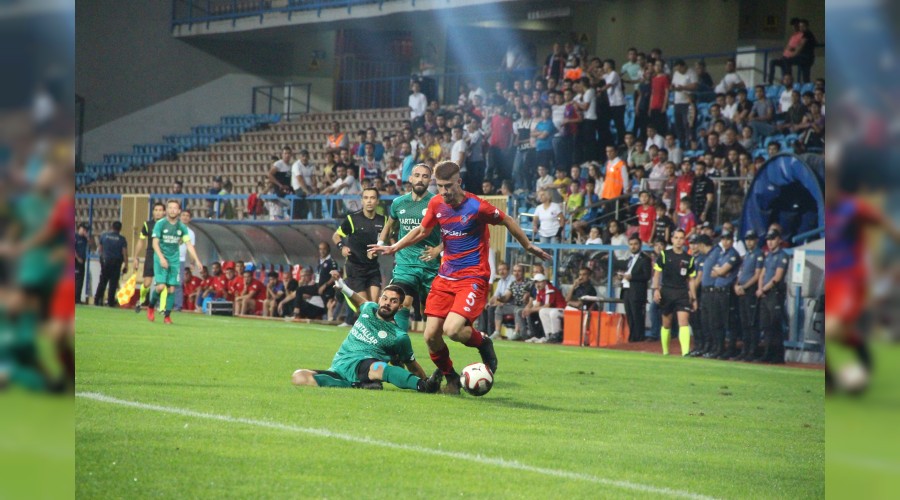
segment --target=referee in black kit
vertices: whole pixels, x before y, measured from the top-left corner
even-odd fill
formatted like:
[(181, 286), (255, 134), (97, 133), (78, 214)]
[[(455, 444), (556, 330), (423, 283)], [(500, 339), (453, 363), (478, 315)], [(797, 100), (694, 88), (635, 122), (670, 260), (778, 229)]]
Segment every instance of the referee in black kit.
[(662, 316), (661, 340), (663, 355), (668, 355), (668, 346), (671, 335), (672, 319), (673, 313), (677, 313), (679, 343), (681, 347), (682, 356), (686, 356), (690, 349), (690, 330), (689, 321), (690, 313), (697, 308), (696, 290), (692, 284), (696, 271), (693, 257), (684, 251), (685, 231), (678, 229), (672, 233), (672, 248), (663, 251), (654, 266), (653, 288), (655, 289), (654, 296), (654, 301), (659, 303)]
[[(333, 240), (343, 255), (347, 259), (345, 281), (348, 287), (356, 291), (366, 300), (375, 301), (379, 297), (382, 280), (378, 259), (376, 255), (368, 250), (369, 245), (374, 245), (378, 243), (378, 238), (385, 225), (385, 216), (376, 213), (379, 197), (378, 191), (373, 188), (365, 188), (362, 193), (362, 210), (349, 214), (333, 236)], [(351, 326), (355, 320), (355, 315), (349, 311), (345, 323), (341, 326)]]

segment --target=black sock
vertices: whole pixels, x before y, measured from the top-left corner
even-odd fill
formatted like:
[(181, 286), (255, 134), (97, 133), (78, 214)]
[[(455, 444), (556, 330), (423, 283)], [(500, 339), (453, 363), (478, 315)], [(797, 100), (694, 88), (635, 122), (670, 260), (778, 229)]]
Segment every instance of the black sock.
[(873, 366), (872, 360), (871, 353), (868, 346), (866, 342), (860, 342), (855, 348), (858, 357), (860, 361), (867, 371), (871, 371)]

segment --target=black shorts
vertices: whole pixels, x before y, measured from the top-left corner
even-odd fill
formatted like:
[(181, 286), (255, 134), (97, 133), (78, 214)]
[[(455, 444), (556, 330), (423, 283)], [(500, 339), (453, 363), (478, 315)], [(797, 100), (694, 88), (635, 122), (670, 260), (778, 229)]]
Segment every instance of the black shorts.
[(145, 256), (143, 267), (143, 271), (142, 278), (154, 278), (154, 252), (148, 252)]
[(692, 306), (688, 289), (677, 289), (662, 287), (661, 292), (660, 312), (664, 315), (669, 315), (675, 312), (692, 312)]
[[(368, 292), (369, 286), (376, 286), (380, 288), (382, 284), (382, 280), (380, 267), (366, 267), (347, 265), (347, 277), (344, 281), (348, 287), (357, 292)], [(370, 300), (377, 300), (373, 297), (369, 297)]]

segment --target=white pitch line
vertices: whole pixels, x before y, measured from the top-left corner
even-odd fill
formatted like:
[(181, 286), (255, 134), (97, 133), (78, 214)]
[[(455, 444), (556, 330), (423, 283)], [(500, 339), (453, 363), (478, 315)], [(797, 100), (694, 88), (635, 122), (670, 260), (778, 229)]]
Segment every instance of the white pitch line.
[(144, 410), (210, 420), (241, 424), (298, 433), (397, 450), (414, 452), (472, 462), (509, 469), (540, 474), (557, 478), (578, 480), (637, 492), (663, 495), (671, 497), (703, 500), (715, 498), (690, 492), (620, 480), (609, 479), (586, 474), (534, 466), (515, 461), (481, 455), (450, 451), (397, 443), (330, 431), (326, 429), (309, 428), (273, 422), (200, 412), (187, 409), (150, 404), (120, 399), (93, 392), (78, 392), (77, 397), (100, 402)]

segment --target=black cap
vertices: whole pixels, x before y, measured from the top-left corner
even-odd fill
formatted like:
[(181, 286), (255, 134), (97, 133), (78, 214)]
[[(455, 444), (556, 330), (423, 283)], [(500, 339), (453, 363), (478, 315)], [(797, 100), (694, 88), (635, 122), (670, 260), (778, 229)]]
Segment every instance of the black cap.
[(714, 244), (713, 243), (710, 237), (706, 235), (702, 234), (698, 236), (697, 235), (696, 242), (698, 244), (703, 244), (708, 246), (712, 246)]
[(309, 151), (306, 149), (301, 149), (299, 153), (301, 155), (309, 155)]
[(698, 235), (697, 234), (693, 234), (688, 237), (688, 242), (691, 244), (693, 244), (697, 242)]
[(751, 239), (758, 239), (758, 235), (752, 229), (747, 231), (744, 235), (744, 240)]
[(766, 240), (768, 240), (776, 238), (781, 237), (781, 232), (777, 230), (774, 229), (769, 231), (766, 235)]

